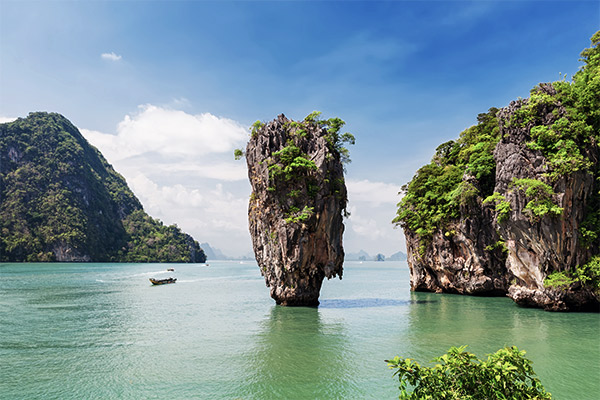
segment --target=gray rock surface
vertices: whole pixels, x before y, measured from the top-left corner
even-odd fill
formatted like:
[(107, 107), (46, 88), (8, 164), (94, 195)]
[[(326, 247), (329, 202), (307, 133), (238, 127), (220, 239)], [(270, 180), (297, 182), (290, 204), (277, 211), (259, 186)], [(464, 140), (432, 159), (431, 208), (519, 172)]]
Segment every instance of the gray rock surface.
[[(344, 171), (339, 155), (326, 140), (327, 131), (315, 124), (302, 127), (293, 124), (282, 114), (253, 133), (246, 149), (246, 157), (250, 182), (253, 190), (249, 203), (249, 225), (255, 256), (271, 296), (277, 304), (291, 306), (317, 306), (323, 278), (342, 277), (343, 254), (342, 239), (344, 228), (342, 215), (347, 203), (347, 194), (343, 175)], [(313, 162), (316, 168), (290, 167), (289, 174), (270, 172), (278, 166), (284, 168), (291, 165), (283, 162), (280, 151), (292, 145), (300, 151), (300, 157)]]
[(505, 256), (501, 248), (485, 249), (500, 240), (493, 223), (493, 215), (490, 209), (482, 205), (480, 198), (462, 207), (461, 212), (462, 218), (449, 224), (444, 230), (440, 229), (434, 234), (430, 244), (421, 251), (419, 237), (409, 230), (405, 230), (411, 281), (411, 288), (416, 291), (428, 291), (475, 295), (504, 295), (507, 289), (510, 276), (506, 274), (504, 264)]
[[(557, 102), (553, 104), (542, 103), (535, 111), (537, 117), (528, 123), (519, 120), (518, 110), (528, 104), (528, 99), (513, 102), (498, 113), (501, 138), (494, 151), (496, 170), (494, 191), (500, 194), (510, 203), (511, 209), (507, 217), (500, 220), (493, 204), (483, 204), (481, 198), (477, 197), (459, 210), (461, 217), (434, 233), (432, 240), (421, 250), (419, 236), (405, 228), (412, 290), (466, 294), (507, 295), (520, 305), (543, 308), (554, 311), (583, 310), (598, 310), (600, 303), (597, 294), (577, 281), (566, 288), (544, 288), (544, 279), (553, 272), (574, 270), (576, 266), (584, 264), (598, 251), (597, 246), (584, 246), (578, 233), (593, 195), (600, 189), (591, 172), (579, 171), (564, 175), (553, 181), (548, 178), (548, 163), (540, 151), (529, 148), (526, 144), (531, 141), (530, 130), (535, 125), (550, 125), (567, 114), (564, 106)], [(552, 202), (564, 211), (558, 215), (549, 213), (540, 217), (532, 214), (526, 207), (528, 200), (524, 192), (514, 186), (514, 179), (534, 179), (549, 185), (553, 190)], [(590, 146), (585, 156), (597, 165), (599, 156), (597, 146)], [(537, 90), (552, 96), (557, 93), (551, 84), (542, 84)], [(478, 182), (465, 175), (463, 178), (476, 186)]]
[[(500, 128), (503, 135), (494, 152), (497, 165), (495, 191), (501, 193), (511, 205), (511, 211), (507, 220), (496, 224), (500, 234), (506, 241), (508, 252), (506, 263), (506, 270), (516, 278), (508, 292), (508, 296), (521, 305), (536, 306), (553, 310), (564, 310), (586, 308), (588, 303), (597, 303), (598, 299), (591, 292), (574, 288), (567, 290), (545, 289), (543, 283), (544, 279), (552, 272), (570, 270), (590, 260), (592, 248), (586, 248), (582, 245), (578, 231), (585, 216), (586, 209), (594, 190), (594, 179), (592, 174), (580, 171), (561, 176), (554, 183), (547, 178), (547, 163), (543, 155), (538, 151), (529, 149), (525, 144), (531, 140), (530, 131), (535, 122), (531, 122), (525, 126), (508, 123), (518, 109), (527, 104), (527, 99), (512, 103), (499, 113)], [(564, 210), (560, 215), (547, 214), (541, 218), (534, 218), (525, 208), (528, 201), (522, 190), (515, 189), (511, 184), (513, 180), (522, 178), (536, 179), (552, 186), (554, 191), (553, 202)], [(537, 109), (538, 124), (550, 125), (567, 113), (563, 105), (555, 104), (550, 106), (544, 105)], [(551, 84), (546, 84), (537, 89), (551, 95), (556, 93)], [(593, 159), (597, 159), (597, 154), (587, 154)]]

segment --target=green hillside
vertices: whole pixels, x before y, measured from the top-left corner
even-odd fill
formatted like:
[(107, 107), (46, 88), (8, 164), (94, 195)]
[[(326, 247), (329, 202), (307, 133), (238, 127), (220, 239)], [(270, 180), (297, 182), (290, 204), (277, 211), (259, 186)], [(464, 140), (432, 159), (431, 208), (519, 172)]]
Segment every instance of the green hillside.
[(125, 262), (205, 262), (205, 257), (197, 242), (175, 226), (165, 226), (145, 213), (140, 202), (128, 187), (123, 177), (117, 173), (96, 148), (88, 143), (75, 126), (62, 115), (54, 113), (36, 112), (10, 123), (0, 124), (0, 255), (0, 261), (102, 261)]

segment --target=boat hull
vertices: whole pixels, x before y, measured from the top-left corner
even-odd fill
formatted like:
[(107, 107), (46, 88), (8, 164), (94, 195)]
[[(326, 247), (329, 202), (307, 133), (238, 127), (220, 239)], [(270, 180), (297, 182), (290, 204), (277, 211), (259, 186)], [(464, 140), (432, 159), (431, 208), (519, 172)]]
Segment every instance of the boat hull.
[(160, 285), (167, 284), (176, 283), (177, 279), (176, 278), (172, 278), (162, 279), (158, 280), (153, 278), (149, 278), (149, 279), (153, 286), (154, 285)]

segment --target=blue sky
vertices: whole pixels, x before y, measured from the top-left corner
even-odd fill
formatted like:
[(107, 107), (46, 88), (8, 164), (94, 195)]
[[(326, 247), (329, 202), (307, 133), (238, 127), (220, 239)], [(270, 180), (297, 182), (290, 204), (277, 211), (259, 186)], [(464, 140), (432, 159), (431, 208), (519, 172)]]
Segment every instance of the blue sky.
[(352, 216), (346, 223), (345, 250), (390, 254), (405, 247), (401, 232), (392, 228), (398, 189), (412, 177), (418, 167), (429, 161), (437, 145), (453, 138), (476, 121), (477, 114), (527, 95), (536, 83), (561, 79), (559, 73), (572, 75), (579, 67), (578, 56), (600, 24), (600, 1), (286, 1), (170, 1), (0, 1), (0, 117), (5, 120), (41, 110), (59, 112), (72, 121), (128, 181), (151, 215), (181, 226), (201, 242), (206, 241), (232, 255), (252, 252), (245, 219), (249, 188), (243, 163), (232, 161), (232, 148), (243, 146), (247, 138), (246, 127), (256, 120), (271, 120), (281, 113), (298, 120), (314, 110), (344, 119), (357, 140), (347, 174)]

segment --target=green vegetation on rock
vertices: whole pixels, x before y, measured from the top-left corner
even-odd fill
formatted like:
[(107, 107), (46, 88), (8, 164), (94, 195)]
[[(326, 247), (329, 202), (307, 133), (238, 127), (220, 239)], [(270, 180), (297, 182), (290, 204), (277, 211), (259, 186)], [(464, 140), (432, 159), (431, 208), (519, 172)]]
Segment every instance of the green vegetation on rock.
[(342, 163), (345, 164), (352, 162), (349, 156), (349, 150), (345, 146), (346, 144), (355, 145), (355, 138), (352, 134), (347, 132), (340, 135), (340, 130), (345, 124), (346, 122), (337, 117), (335, 117), (325, 120), (320, 119), (321, 112), (317, 111), (313, 111), (304, 119), (304, 123), (315, 124), (323, 128), (327, 129), (326, 139), (329, 145), (331, 150), (335, 150), (340, 156)]
[[(165, 227), (145, 214), (139, 201), (127, 186), (126, 182), (66, 118), (56, 113), (36, 112), (10, 123), (0, 124), (0, 233), (0, 261), (52, 261), (61, 260), (84, 261), (152, 261), (156, 262), (179, 261), (204, 261), (204, 255), (195, 241), (176, 227)], [(160, 243), (170, 250), (158, 249), (158, 241), (152, 252), (147, 240), (156, 237), (155, 232), (162, 232), (164, 237)]]
[[(500, 139), (496, 115), (499, 109), (491, 108), (487, 113), (478, 115), (478, 124), (463, 131), (457, 141), (450, 141), (439, 145), (430, 164), (421, 167), (411, 181), (401, 188), (406, 194), (398, 205), (397, 217), (392, 222), (416, 233), (425, 241), (431, 237), (436, 229), (443, 229), (448, 222), (459, 217), (460, 207), (477, 197), (486, 197), (492, 194), (494, 186), (495, 164), (493, 156), (493, 149)], [(463, 180), (466, 175), (477, 181), (477, 187), (469, 181)]]
[(498, 222), (505, 221), (508, 217), (511, 210), (511, 206), (504, 196), (497, 192), (494, 193), (484, 199), (483, 204), (494, 203), (495, 205), (495, 210), (497, 214), (497, 218)]
[[(561, 81), (550, 84), (556, 94), (550, 95), (539, 86), (533, 89), (529, 99), (518, 101), (519, 106), (508, 121), (498, 121), (496, 108), (491, 108), (488, 113), (478, 115), (478, 124), (462, 132), (458, 140), (446, 142), (438, 147), (431, 163), (421, 167), (411, 181), (401, 189), (405, 194), (400, 202), (393, 223), (416, 233), (422, 243), (426, 244), (436, 230), (443, 230), (446, 225), (460, 216), (460, 207), (477, 198), (494, 204), (499, 222), (507, 220), (512, 206), (501, 193), (494, 193), (496, 163), (492, 152), (500, 139), (499, 132), (500, 122), (506, 127), (519, 127), (529, 131), (530, 141), (526, 144), (530, 149), (541, 152), (545, 159), (545, 178), (550, 184), (533, 180), (520, 180), (513, 185), (517, 190), (524, 190), (529, 201), (524, 210), (534, 222), (546, 215), (559, 215), (563, 210), (552, 201), (553, 191), (552, 184), (561, 177), (579, 172), (593, 175), (596, 181), (600, 183), (600, 172), (593, 154), (597, 153), (600, 137), (600, 31), (592, 36), (592, 47), (582, 52), (583, 67), (573, 76), (572, 82)], [(600, 233), (600, 190), (589, 205), (580, 235), (586, 243), (597, 243)], [(552, 114), (555, 121), (548, 125), (544, 120), (548, 112)]]
[(160, 221), (150, 216), (140, 209), (133, 212), (122, 221), (127, 235), (127, 246), (119, 252), (118, 260), (129, 262), (152, 262), (187, 263), (194, 261), (199, 262), (207, 261), (198, 243), (190, 236), (184, 233), (175, 225), (166, 226)]
[(522, 212), (529, 214), (529, 218), (533, 222), (538, 220), (546, 214), (559, 215), (563, 212), (563, 208), (560, 207), (553, 202), (552, 198), (555, 194), (551, 186), (536, 179), (521, 178), (523, 179), (513, 179), (513, 185), (517, 188), (525, 192), (526, 197), (529, 201), (524, 208)]
[(600, 296), (600, 256), (595, 256), (586, 264), (579, 266), (573, 271), (559, 271), (549, 274), (544, 281), (544, 287), (565, 289), (575, 283), (580, 283), (591, 287), (598, 296)]
[[(349, 132), (341, 134), (340, 130), (346, 123), (339, 118), (320, 119), (321, 112), (313, 111), (301, 121), (286, 121), (283, 127), (285, 134), (285, 147), (273, 152), (271, 156), (264, 161), (269, 172), (267, 192), (276, 193), (280, 187), (285, 188), (285, 198), (280, 198), (280, 204), (287, 209), (285, 221), (289, 223), (297, 223), (307, 221), (314, 213), (313, 203), (320, 189), (316, 181), (317, 165), (306, 152), (308, 133), (325, 130), (325, 134), (319, 134), (325, 138), (329, 152), (327, 156), (329, 161), (338, 156), (343, 165), (350, 162), (349, 151), (345, 145), (355, 143), (355, 137)], [(323, 181), (331, 186), (332, 192), (339, 196), (345, 183), (343, 179), (331, 179), (327, 178)], [(252, 138), (257, 136), (265, 124), (257, 120), (250, 128)], [(239, 160), (246, 154), (240, 149), (234, 149), (234, 159)], [(344, 215), (349, 215), (344, 208)]]
[(551, 399), (551, 395), (543, 387), (532, 368), (532, 362), (524, 356), (526, 351), (521, 351), (515, 346), (503, 348), (488, 356), (487, 360), (480, 360), (473, 354), (465, 351), (467, 346), (449, 348), (448, 353), (434, 359), (436, 365), (432, 367), (424, 367), (412, 359), (396, 357), (391, 360), (386, 360), (390, 369), (394, 369), (394, 376), (398, 376), (400, 393), (399, 399), (463, 400), (506, 399), (516, 400), (535, 399)]

